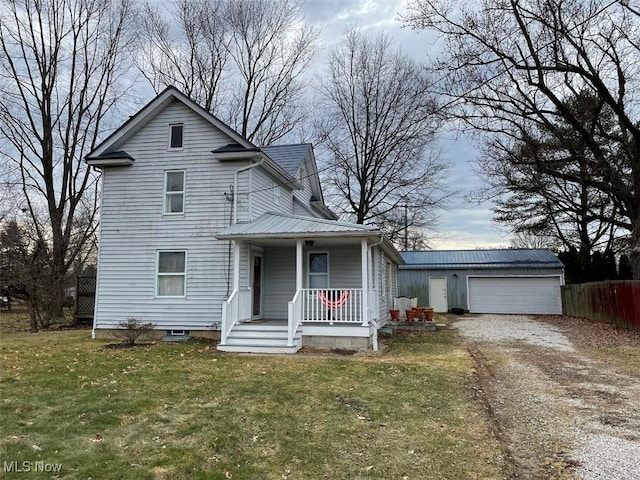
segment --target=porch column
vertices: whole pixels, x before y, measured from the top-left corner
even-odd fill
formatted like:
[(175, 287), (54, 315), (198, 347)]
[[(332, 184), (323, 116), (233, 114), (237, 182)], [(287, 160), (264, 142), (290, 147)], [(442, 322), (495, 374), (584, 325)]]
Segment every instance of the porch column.
[(303, 239), (297, 239), (296, 242), (296, 292), (300, 291), (303, 287)]
[(233, 291), (239, 290), (240, 270), (240, 246), (241, 242), (237, 240), (233, 240)]
[(368, 269), (368, 243), (366, 238), (361, 239), (361, 265), (362, 273), (361, 271), (362, 283), (362, 318), (363, 326), (369, 326), (369, 316), (368, 293), (369, 286), (368, 277), (369, 276)]

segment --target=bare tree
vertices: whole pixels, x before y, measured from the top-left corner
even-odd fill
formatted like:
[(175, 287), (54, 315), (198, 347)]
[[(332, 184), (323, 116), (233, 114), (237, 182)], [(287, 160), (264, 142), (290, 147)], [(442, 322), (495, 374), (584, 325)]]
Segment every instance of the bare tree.
[(47, 259), (47, 267), (42, 270), (40, 280), (47, 285), (46, 298), (41, 299), (41, 327), (62, 317), (63, 285), (71, 267), (86, 250), (87, 243), (94, 238), (98, 197), (97, 176), (82, 162), (83, 158), (94, 146), (121, 93), (122, 78), (130, 69), (127, 55), (133, 41), (132, 21), (135, 17), (130, 0), (45, 0), (37, 2), (26, 0), (0, 0), (0, 130), (3, 139), (0, 145), (0, 155), (13, 167), (2, 173), (10, 176), (4, 181), (19, 187), (18, 212), (25, 212), (24, 224), (34, 229), (33, 247), (38, 257)]
[(238, 71), (241, 88), (233, 92), (226, 119), (244, 136), (257, 144), (268, 145), (282, 138), (294, 130), (308, 115), (309, 109), (304, 100), (304, 83), (300, 77), (310, 65), (316, 50), (319, 32), (302, 21), (302, 3), (296, 0), (229, 0), (227, 15), (233, 41), (231, 53)]
[(327, 64), (327, 73), (320, 88), (325, 104), (319, 129), (324, 146), (329, 152), (330, 185), (334, 190), (334, 203), (358, 223), (370, 222), (382, 226), (399, 243), (404, 227), (404, 205), (409, 205), (408, 226), (419, 228), (434, 221), (433, 213), (446, 195), (443, 184), (445, 166), (438, 158), (437, 151), (428, 149), (433, 143), (439, 122), (430, 83), (423, 73), (423, 69), (405, 54), (394, 49), (389, 39), (383, 34), (371, 39), (354, 29), (345, 33), (344, 42), (331, 52)]
[(139, 61), (139, 68), (157, 92), (168, 85), (174, 85), (228, 123), (249, 140), (257, 144), (266, 145), (273, 143), (292, 133), (308, 115), (309, 108), (305, 100), (305, 83), (301, 77), (310, 65), (317, 47), (318, 31), (303, 22), (301, 2), (294, 0), (176, 0), (168, 18), (162, 11), (147, 5), (144, 16), (143, 29), (146, 46)]
[[(487, 142), (485, 150), (478, 163), (480, 172), (486, 182), (478, 194), (482, 199), (493, 198), (494, 204), (495, 220), (508, 226), (514, 232), (556, 239), (553, 243), (562, 249), (575, 248), (585, 263), (589, 262), (593, 251), (614, 249), (614, 239), (618, 236), (616, 225), (618, 210), (609, 195), (588, 185), (585, 179), (602, 178), (602, 173), (591, 168), (595, 160), (582, 138), (572, 134), (572, 126), (555, 121), (551, 131), (544, 125), (536, 130), (530, 130), (520, 139), (507, 142), (502, 138), (494, 138)], [(615, 149), (608, 143), (616, 134), (610, 111), (603, 107), (599, 99), (588, 92), (582, 92), (577, 97), (568, 99), (566, 106), (592, 133), (604, 150), (616, 155)], [(555, 164), (554, 171), (571, 172), (578, 180), (560, 179), (540, 166)]]
[(519, 249), (547, 249), (557, 247), (557, 241), (554, 237), (546, 235), (537, 235), (529, 233), (519, 232), (511, 239), (511, 247)]
[(174, 85), (187, 95), (209, 111), (218, 111), (221, 103), (222, 88), (227, 71), (229, 56), (230, 38), (225, 18), (225, 3), (209, 0), (176, 0), (171, 4), (170, 17), (156, 5), (147, 2), (144, 7), (141, 32), (142, 44), (137, 61), (138, 68), (157, 93), (169, 85)]
[[(640, 23), (639, 12), (629, 7), (629, 3), (606, 0), (487, 0), (462, 4), (439, 0), (413, 0), (404, 19), (413, 27), (434, 29), (443, 36), (444, 56), (437, 69), (442, 78), (442, 93), (450, 97), (452, 114), (467, 125), (504, 141), (521, 138), (529, 132), (544, 127), (560, 141), (566, 132), (557, 131), (555, 125), (570, 125), (572, 135), (579, 136), (592, 156), (590, 171), (599, 173), (580, 178), (579, 169), (565, 170), (556, 163), (539, 161), (536, 165), (538, 171), (552, 176), (560, 182), (580, 182), (609, 196), (621, 215), (614, 220), (615, 227), (631, 231), (631, 256), (635, 278), (640, 278), (640, 123), (637, 115), (638, 107), (640, 44), (637, 40)], [(592, 132), (567, 106), (566, 100), (586, 90), (612, 111), (617, 133), (603, 145)], [(607, 150), (612, 144), (616, 155)]]

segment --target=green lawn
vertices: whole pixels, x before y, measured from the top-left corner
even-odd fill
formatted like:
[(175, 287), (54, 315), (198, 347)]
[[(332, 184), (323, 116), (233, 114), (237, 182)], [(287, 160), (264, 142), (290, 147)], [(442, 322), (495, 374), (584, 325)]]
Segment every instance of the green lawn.
[(162, 344), (118, 350), (102, 348), (106, 341), (92, 341), (88, 330), (78, 331), (4, 334), (0, 342), (0, 462), (6, 468), (12, 462), (42, 462), (63, 465), (60, 474), (4, 472), (4, 478), (31, 478), (154, 479), (430, 479), (505, 478), (511, 472), (479, 406), (474, 403), (470, 387), (473, 364), (452, 331), (443, 331), (423, 336), (394, 338), (382, 356), (342, 357), (323, 355), (257, 356), (216, 353), (215, 347), (202, 343)]

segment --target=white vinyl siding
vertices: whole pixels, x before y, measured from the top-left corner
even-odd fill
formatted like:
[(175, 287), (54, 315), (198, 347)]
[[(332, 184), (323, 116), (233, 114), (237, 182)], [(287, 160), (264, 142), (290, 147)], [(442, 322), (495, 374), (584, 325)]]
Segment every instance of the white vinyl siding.
[[(186, 106), (176, 102), (167, 107), (127, 141), (117, 146), (135, 158), (133, 166), (106, 168), (103, 175), (99, 257), (99, 282), (95, 318), (96, 328), (115, 328), (117, 323), (131, 317), (154, 323), (162, 330), (207, 330), (221, 320), (221, 306), (232, 280), (228, 275), (229, 242), (215, 240), (214, 235), (230, 224), (230, 203), (225, 200), (223, 193), (229, 191), (235, 169), (249, 165), (249, 161), (221, 162), (215, 160), (211, 151), (233, 141)], [(188, 266), (186, 274), (186, 295), (182, 297), (158, 297), (156, 283), (157, 252), (188, 250)], [(185, 170), (185, 211), (183, 215), (171, 216), (164, 214), (165, 170)], [(168, 126), (172, 121), (185, 124), (183, 150), (166, 151)]]
[(343, 245), (341, 246), (333, 246), (328, 249), (330, 256), (329, 271), (330, 269), (330, 284), (331, 288), (339, 288), (343, 289), (354, 288), (362, 288), (361, 248), (360, 245)]
[(309, 177), (308, 176), (308, 171), (304, 163), (299, 166), (297, 175), (303, 188), (299, 190), (294, 190), (293, 195), (296, 200), (293, 205), (293, 213), (297, 215), (311, 216), (318, 217), (319, 215), (309, 208), (309, 202), (312, 196), (312, 189)]
[(267, 280), (263, 286), (264, 302), (263, 317), (273, 319), (286, 319), (288, 314), (287, 310), (288, 302), (292, 300), (296, 291), (296, 252), (295, 247), (269, 247), (264, 248), (264, 265), (265, 275)]
[[(265, 171), (258, 169), (251, 169), (251, 219), (255, 220), (265, 213), (269, 212), (290, 214), (293, 213), (292, 198), (291, 192), (287, 189), (283, 188), (270, 176)], [(275, 195), (277, 190), (280, 195)]]
[(185, 170), (172, 170), (165, 172), (165, 190), (164, 213), (167, 214), (180, 214), (184, 213), (185, 183)]
[(185, 251), (158, 251), (157, 264), (157, 296), (162, 297), (184, 297), (186, 290), (186, 277), (187, 255)]
[(252, 170), (248, 170), (239, 173), (237, 177), (237, 187), (238, 187), (236, 203), (237, 209), (237, 214), (236, 221), (239, 223), (249, 222), (252, 220), (251, 215), (251, 208), (250, 204), (251, 198), (250, 194), (251, 186), (251, 180)]
[(275, 206), (279, 206), (280, 205), (281, 191), (280, 186), (274, 183), (273, 192), (273, 202)]

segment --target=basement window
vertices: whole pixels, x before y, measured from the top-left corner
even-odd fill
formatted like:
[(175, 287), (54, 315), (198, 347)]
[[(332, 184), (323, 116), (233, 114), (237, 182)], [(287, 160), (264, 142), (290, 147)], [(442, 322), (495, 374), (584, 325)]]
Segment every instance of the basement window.
[(190, 334), (190, 331), (184, 330), (168, 330), (167, 333), (168, 336), (186, 336)]

